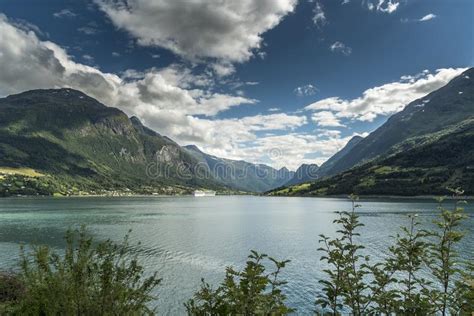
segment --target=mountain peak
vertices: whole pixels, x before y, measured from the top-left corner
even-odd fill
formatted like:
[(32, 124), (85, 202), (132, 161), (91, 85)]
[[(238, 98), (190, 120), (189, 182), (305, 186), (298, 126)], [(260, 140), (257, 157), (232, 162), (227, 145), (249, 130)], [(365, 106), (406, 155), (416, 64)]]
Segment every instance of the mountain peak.
[(10, 95), (6, 98), (15, 98), (32, 96), (36, 96), (36, 97), (40, 96), (44, 97), (45, 96), (53, 96), (56, 98), (68, 98), (77, 97), (81, 98), (94, 99), (82, 92), (71, 88), (58, 88), (56, 89), (35, 89), (22, 92), (17, 94)]
[(355, 146), (349, 150), (345, 150), (345, 154), (334, 162), (329, 167), (326, 171), (326, 175), (333, 175), (375, 158), (388, 152), (394, 146), (408, 139), (419, 136), (429, 134), (459, 123), (468, 118), (474, 116), (474, 109), (472, 105), (474, 101), (474, 68), (470, 68), (453, 79), (449, 83), (419, 99), (412, 101), (401, 111), (393, 115), (382, 125), (365, 138), (359, 140)]
[(202, 152), (196, 145), (192, 144), (183, 146), (184, 148), (194, 151), (198, 152)]

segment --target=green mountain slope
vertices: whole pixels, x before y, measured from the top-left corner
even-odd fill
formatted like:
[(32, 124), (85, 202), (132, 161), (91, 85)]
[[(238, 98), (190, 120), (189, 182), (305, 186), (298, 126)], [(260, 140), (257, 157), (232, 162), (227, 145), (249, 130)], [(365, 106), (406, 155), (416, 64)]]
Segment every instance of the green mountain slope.
[(474, 67), (467, 70), (462, 74), (454, 79), (445, 86), (435, 91), (420, 99), (414, 101), (407, 105), (404, 110), (390, 117), (387, 122), (361, 141), (331, 167), (327, 170), (325, 175), (333, 175), (374, 158), (387, 152), (391, 147), (404, 141), (409, 138), (435, 132), (461, 121), (474, 115)]
[(210, 174), (217, 180), (230, 187), (244, 191), (257, 192), (264, 192), (283, 185), (292, 177), (294, 173), (285, 168), (278, 170), (266, 165), (260, 164), (254, 164), (244, 161), (231, 160), (217, 157), (204, 153), (200, 149), (193, 145), (183, 147), (199, 161), (202, 170)]
[(441, 195), (450, 193), (447, 188), (463, 188), (466, 194), (474, 195), (474, 117), (460, 123), (447, 128), (442, 131), (409, 139), (391, 150), (390, 154), (356, 167), (332, 177), (308, 184), (304, 188), (298, 187), (282, 188), (269, 193), (273, 195), (334, 195), (354, 193), (362, 195), (403, 195), (407, 196), (422, 195)]
[(312, 182), (286, 188), (280, 188), (268, 193), (275, 195), (323, 195), (356, 193), (361, 194), (413, 195), (434, 194), (447, 194), (447, 187), (461, 187), (469, 194), (474, 194), (474, 135), (474, 68), (471, 68), (443, 87), (418, 100), (411, 103), (402, 111), (394, 115), (384, 124), (368, 136), (338, 153), (320, 168), (320, 174), (328, 177)]
[[(145, 127), (135, 118), (130, 119), (118, 109), (108, 107), (80, 92), (70, 89), (34, 90), (0, 99), (0, 194), (32, 193), (49, 194), (56, 192), (65, 194), (85, 192), (100, 193), (104, 191), (131, 191), (147, 193), (170, 193), (186, 191), (193, 187), (219, 188), (220, 184), (213, 180), (195, 175), (194, 167), (198, 161), (179, 145)], [(43, 176), (26, 178), (20, 173), (23, 168), (33, 169)]]
[(359, 142), (363, 140), (363, 137), (359, 136), (353, 136), (349, 141), (343, 148), (326, 161), (322, 164), (318, 171), (318, 177), (324, 177), (329, 174), (329, 171), (333, 168), (335, 164), (348, 154)]

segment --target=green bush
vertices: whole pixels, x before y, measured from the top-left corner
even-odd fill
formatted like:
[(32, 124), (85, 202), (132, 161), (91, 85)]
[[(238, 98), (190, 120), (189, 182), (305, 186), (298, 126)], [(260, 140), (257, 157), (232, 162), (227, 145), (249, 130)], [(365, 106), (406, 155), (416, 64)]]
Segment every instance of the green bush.
[(146, 304), (155, 299), (150, 292), (161, 282), (155, 275), (145, 278), (143, 267), (139, 265), (136, 257), (130, 256), (130, 250), (127, 234), (122, 244), (116, 245), (109, 240), (94, 246), (92, 239), (86, 234), (85, 227), (78, 231), (68, 231), (66, 239), (67, 245), (64, 257), (58, 255), (45, 246), (35, 247), (31, 255), (26, 254), (22, 249), (21, 270), (19, 277), (27, 291), (11, 306), (13, 313), (24, 315), (134, 315), (153, 314), (154, 310), (150, 309)]
[[(358, 244), (356, 240), (359, 235), (358, 230), (362, 225), (356, 212), (358, 197), (352, 196), (352, 211), (339, 213), (339, 217), (334, 222), (341, 227), (336, 238), (331, 238), (321, 235), (321, 241), (324, 246), (318, 250), (324, 253), (321, 259), (330, 267), (324, 270), (328, 278), (318, 281), (322, 284), (324, 295), (316, 299), (319, 314), (339, 315), (343, 314), (362, 315), (469, 315), (474, 309), (474, 264), (470, 262), (464, 263), (457, 257), (456, 246), (463, 237), (463, 233), (457, 229), (465, 217), (459, 197), (463, 192), (459, 190), (453, 190), (455, 203), (452, 209), (445, 209), (440, 198), (440, 217), (435, 222), (437, 229), (431, 230), (420, 230), (416, 215), (409, 215), (410, 223), (408, 227), (403, 227), (401, 233), (396, 236), (394, 245), (389, 248), (389, 256), (381, 262), (373, 263), (371, 257), (362, 255), (363, 245)], [(423, 277), (428, 271), (429, 277)]]
[[(194, 298), (188, 301), (185, 306), (189, 315), (280, 315), (285, 315), (293, 311), (293, 310), (285, 305), (286, 296), (281, 292), (281, 286), (287, 283), (278, 279), (281, 270), (290, 261), (278, 261), (264, 254), (259, 254), (255, 251), (251, 251), (245, 269), (241, 272), (235, 270), (231, 267), (227, 268), (225, 278), (221, 285), (214, 291), (203, 279), (201, 288), (194, 296)], [(275, 264), (275, 270), (270, 273), (265, 273), (265, 268), (261, 261), (267, 259)]]

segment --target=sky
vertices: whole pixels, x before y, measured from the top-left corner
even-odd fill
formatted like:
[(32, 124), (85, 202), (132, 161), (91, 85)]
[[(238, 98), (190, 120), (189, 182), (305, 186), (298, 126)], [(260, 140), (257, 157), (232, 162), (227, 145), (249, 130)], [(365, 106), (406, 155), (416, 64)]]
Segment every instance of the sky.
[(296, 169), (302, 163), (322, 163), (339, 150), (355, 135), (365, 136), (410, 102), (439, 88), (474, 63), (474, 0), (162, 0), (0, 0), (0, 97), (32, 89), (69, 87), (80, 90), (109, 106), (118, 107), (130, 116), (137, 116), (147, 126), (183, 145), (194, 144), (205, 152), (221, 157)]

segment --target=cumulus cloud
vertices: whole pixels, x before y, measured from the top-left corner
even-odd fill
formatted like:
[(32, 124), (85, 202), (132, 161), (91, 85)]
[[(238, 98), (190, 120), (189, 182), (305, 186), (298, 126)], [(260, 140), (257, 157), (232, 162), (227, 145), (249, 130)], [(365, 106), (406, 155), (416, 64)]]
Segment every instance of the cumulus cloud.
[(288, 13), (292, 12), (297, 2), (296, 0), (247, 0), (243, 1), (221, 0), (218, 5), (212, 0), (179, 1), (171, 0), (95, 0), (101, 9), (118, 28), (125, 30), (135, 37), (140, 45), (163, 47), (189, 60), (195, 61), (204, 58), (212, 58), (227, 62), (243, 62), (248, 60), (262, 47), (262, 34), (276, 26)]
[(344, 43), (337, 41), (336, 41), (329, 47), (332, 52), (341, 53), (346, 56), (349, 56), (352, 52), (352, 48), (348, 46), (347, 47)]
[[(10, 23), (4, 15), (0, 15), (0, 68), (2, 72), (0, 79), (0, 97), (32, 89), (68, 87), (80, 90), (106, 104), (120, 108), (129, 115), (136, 115), (148, 126), (182, 144), (196, 144), (210, 153), (223, 157), (240, 159), (246, 158), (254, 162), (262, 161), (262, 157), (269, 148), (269, 139), (260, 140), (259, 133), (293, 131), (307, 123), (307, 118), (305, 114), (293, 115), (281, 113), (272, 113), (239, 118), (217, 119), (213, 115), (243, 104), (255, 104), (257, 100), (246, 98), (242, 96), (213, 92), (214, 82), (213, 76), (205, 74), (195, 74), (191, 69), (175, 64), (159, 69), (150, 69), (143, 72), (129, 70), (119, 75), (103, 72), (96, 68), (76, 62), (68, 55), (66, 50), (51, 42), (39, 40), (34, 32), (20, 29)], [(289, 161), (295, 166), (300, 163), (291, 157), (281, 161), (274, 157), (266, 162), (275, 165)], [(253, 85), (257, 82), (246, 82), (245, 85)], [(309, 150), (316, 148), (313, 144)], [(307, 149), (300, 148), (301, 153)], [(288, 142), (286, 146), (294, 145)], [(298, 137), (296, 133), (291, 137)]]
[[(151, 69), (144, 73), (133, 73), (133, 79), (130, 71), (127, 80), (114, 74), (104, 73), (95, 68), (74, 62), (64, 49), (51, 42), (39, 40), (34, 32), (22, 30), (11, 24), (4, 15), (0, 15), (0, 32), (2, 39), (0, 43), (0, 65), (2, 72), (0, 79), (0, 93), (4, 95), (35, 88), (46, 88), (67, 86), (85, 91), (108, 105), (116, 106), (120, 105), (128, 110), (135, 107), (148, 106), (161, 110), (176, 109), (178, 103), (183, 115), (204, 115), (211, 116), (235, 106), (243, 104), (253, 104), (258, 101), (237, 96), (212, 92), (209, 88), (213, 83), (212, 78), (205, 75), (194, 75), (190, 69), (176, 65), (171, 65), (162, 69)], [(85, 60), (92, 61), (92, 57), (86, 54), (82, 56)]]
[(333, 112), (329, 111), (319, 111), (321, 112), (317, 112), (312, 115), (312, 119), (318, 126), (329, 127), (343, 127), (346, 125), (341, 124), (340, 119), (336, 117), (336, 116)]
[(286, 167), (292, 170), (296, 170), (302, 163), (312, 164), (313, 163), (320, 165), (326, 160), (344, 147), (352, 137), (359, 134), (343, 137), (336, 133), (329, 133), (319, 135), (296, 133), (290, 133), (283, 135), (269, 135), (264, 137), (260, 137), (254, 141), (249, 143), (248, 147), (238, 148), (237, 156), (250, 161), (259, 161), (262, 163), (267, 163), (272, 160), (272, 165), (277, 168)]
[(419, 74), (411, 76), (402, 76), (399, 81), (386, 84), (369, 89), (363, 92), (362, 96), (351, 100), (342, 99), (338, 97), (332, 97), (321, 100), (311, 104), (305, 107), (306, 110), (317, 111), (326, 110), (334, 112), (337, 118), (350, 118), (362, 121), (371, 121), (381, 115), (389, 115), (402, 110), (407, 104), (416, 99), (420, 98), (433, 91), (445, 85), (452, 79), (462, 73), (466, 69), (462, 68), (448, 68), (446, 69), (438, 69), (434, 74), (426, 70)]
[(317, 89), (314, 85), (310, 84), (306, 84), (306, 85), (301, 86), (294, 89), (294, 93), (298, 96), (301, 97), (306, 96), (310, 96), (316, 94), (317, 90)]
[(212, 63), (210, 66), (218, 77), (222, 77), (227, 76), (234, 73), (235, 71), (235, 67), (230, 63)]

